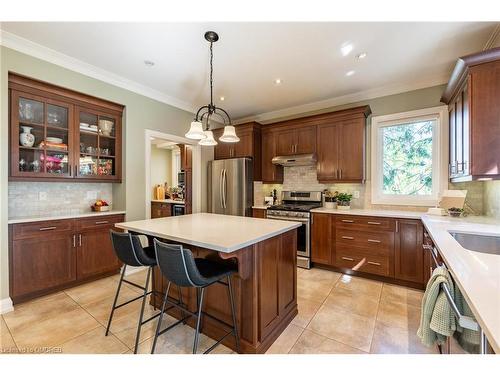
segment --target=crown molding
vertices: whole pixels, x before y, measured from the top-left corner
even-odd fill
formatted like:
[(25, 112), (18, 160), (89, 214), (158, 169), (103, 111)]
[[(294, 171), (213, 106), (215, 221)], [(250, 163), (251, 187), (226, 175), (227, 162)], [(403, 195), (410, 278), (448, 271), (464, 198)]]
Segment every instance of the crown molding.
[(192, 113), (196, 112), (197, 108), (193, 105), (177, 99), (163, 93), (157, 90), (95, 66), (49, 48), (4, 30), (0, 29), (0, 45), (48, 62), (101, 81), (172, 106)]
[(358, 102), (402, 93), (444, 84), (449, 80), (449, 74), (442, 74), (422, 81), (406, 83), (402, 84), (390, 85), (379, 88), (371, 89), (341, 96), (318, 101), (268, 112), (253, 116), (236, 119), (234, 122), (237, 124), (254, 121), (264, 124), (268, 123), (291, 116), (304, 115), (338, 106), (349, 104), (353, 104)]

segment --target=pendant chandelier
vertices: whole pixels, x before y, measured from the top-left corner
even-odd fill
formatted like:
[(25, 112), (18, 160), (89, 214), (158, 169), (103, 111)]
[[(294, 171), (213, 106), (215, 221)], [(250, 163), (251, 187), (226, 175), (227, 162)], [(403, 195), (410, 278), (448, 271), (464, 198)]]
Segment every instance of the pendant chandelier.
[[(217, 141), (213, 138), (213, 133), (210, 129), (210, 119), (214, 116), (223, 121), (224, 127), (224, 134), (218, 139), (222, 142), (236, 143), (240, 141), (239, 137), (236, 135), (235, 128), (232, 124), (229, 114), (223, 109), (214, 105), (213, 102), (213, 45), (219, 38), (218, 34), (213, 31), (207, 31), (204, 36), (206, 40), (210, 43), (210, 104), (200, 107), (197, 112), (194, 120), (191, 124), (189, 131), (184, 135), (190, 139), (200, 140), (199, 144), (203, 146), (212, 146), (217, 145)], [(205, 121), (205, 127), (202, 125)]]

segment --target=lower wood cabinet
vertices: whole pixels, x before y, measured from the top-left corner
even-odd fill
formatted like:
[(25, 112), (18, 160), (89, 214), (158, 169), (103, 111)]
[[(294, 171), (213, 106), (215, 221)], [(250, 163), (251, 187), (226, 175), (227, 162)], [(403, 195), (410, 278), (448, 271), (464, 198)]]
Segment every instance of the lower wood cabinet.
[(16, 224), (9, 225), (9, 258), (10, 296), (14, 303), (18, 303), (95, 278), (117, 272), (122, 265), (114, 253), (109, 234), (109, 230), (114, 227), (115, 223), (124, 221), (124, 215), (110, 215), (85, 218)]
[(172, 216), (172, 205), (169, 203), (155, 202), (151, 202), (151, 219)]
[[(424, 277), (423, 226), (420, 220), (338, 214), (320, 213), (313, 213), (311, 221), (311, 259), (314, 264), (329, 266), (351, 273), (370, 274), (407, 285), (422, 288), (426, 281)], [(354, 266), (358, 266), (355, 272), (351, 270)]]
[(330, 214), (314, 213), (313, 212), (311, 220), (311, 259), (313, 263), (318, 263), (326, 265), (333, 265), (335, 256), (333, 225), (334, 216)]
[(266, 218), (267, 216), (267, 211), (266, 209), (254, 208), (252, 210), (252, 216), (255, 218)]

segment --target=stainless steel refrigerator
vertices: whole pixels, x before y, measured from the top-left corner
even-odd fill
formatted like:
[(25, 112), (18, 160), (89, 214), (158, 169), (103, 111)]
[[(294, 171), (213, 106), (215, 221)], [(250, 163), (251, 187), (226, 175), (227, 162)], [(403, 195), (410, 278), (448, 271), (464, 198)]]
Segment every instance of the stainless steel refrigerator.
[(239, 216), (252, 216), (251, 209), (253, 202), (253, 172), (252, 159), (248, 158), (236, 158), (234, 159), (218, 160), (210, 161), (208, 167), (208, 212), (212, 213)]

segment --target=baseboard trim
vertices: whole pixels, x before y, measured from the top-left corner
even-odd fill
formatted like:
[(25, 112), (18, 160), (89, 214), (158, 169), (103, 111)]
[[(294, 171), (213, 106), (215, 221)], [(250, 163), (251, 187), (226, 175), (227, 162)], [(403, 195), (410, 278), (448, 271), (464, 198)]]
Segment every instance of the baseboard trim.
[(14, 310), (13, 304), (11, 298), (7, 298), (0, 300), (0, 314), (4, 314), (10, 312)]

